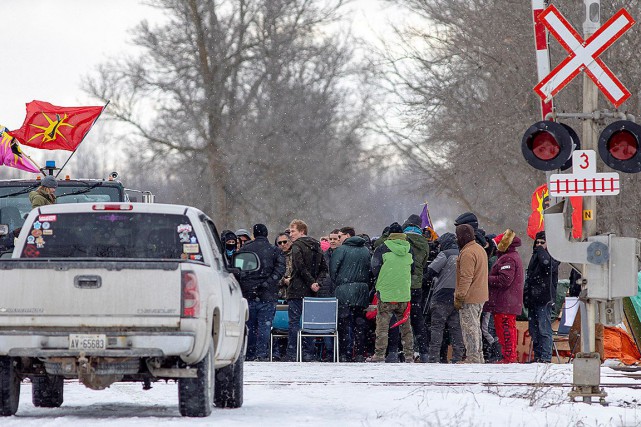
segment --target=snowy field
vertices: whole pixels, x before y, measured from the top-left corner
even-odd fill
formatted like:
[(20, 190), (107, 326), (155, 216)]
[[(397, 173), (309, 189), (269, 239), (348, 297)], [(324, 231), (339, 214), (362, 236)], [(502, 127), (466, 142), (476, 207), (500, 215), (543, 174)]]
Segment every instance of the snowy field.
[[(245, 370), (245, 402), (242, 408), (234, 410), (216, 408), (209, 418), (181, 418), (177, 403), (177, 387), (175, 383), (156, 383), (150, 391), (143, 391), (141, 384), (115, 384), (103, 391), (92, 391), (74, 381), (65, 383), (65, 398), (62, 407), (53, 409), (35, 408), (31, 402), (31, 385), (27, 382), (22, 384), (20, 406), (16, 416), (0, 419), (1, 427), (20, 426), (44, 427), (65, 426), (174, 426), (201, 425), (238, 426), (453, 426), (538, 426), (641, 426), (641, 412), (637, 404), (641, 399), (641, 376), (634, 378), (608, 368), (602, 368), (602, 382), (606, 387), (608, 407), (569, 402), (567, 395), (572, 378), (572, 365), (514, 364), (510, 365), (364, 364), (299, 363), (247, 363)], [(551, 383), (552, 387), (542, 386), (537, 383)]]

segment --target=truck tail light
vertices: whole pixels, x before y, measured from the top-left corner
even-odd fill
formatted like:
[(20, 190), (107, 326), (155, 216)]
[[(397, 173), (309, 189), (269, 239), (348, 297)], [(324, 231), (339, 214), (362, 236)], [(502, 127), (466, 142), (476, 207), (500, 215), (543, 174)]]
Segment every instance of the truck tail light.
[(134, 209), (132, 204), (94, 204), (92, 207), (93, 210), (102, 211), (120, 211), (125, 210), (129, 211)]
[(195, 273), (191, 271), (183, 271), (181, 276), (182, 286), (182, 317), (196, 317), (199, 315), (200, 305), (200, 297), (197, 277)]

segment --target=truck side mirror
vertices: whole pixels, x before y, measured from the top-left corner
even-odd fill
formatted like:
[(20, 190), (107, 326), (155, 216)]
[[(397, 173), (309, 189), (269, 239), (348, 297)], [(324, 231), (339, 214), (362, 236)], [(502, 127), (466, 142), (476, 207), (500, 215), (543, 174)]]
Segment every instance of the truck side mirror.
[(236, 268), (243, 272), (250, 272), (258, 270), (260, 267), (260, 262), (256, 254), (252, 252), (241, 252), (239, 253), (235, 253), (232, 255), (231, 262), (232, 267)]

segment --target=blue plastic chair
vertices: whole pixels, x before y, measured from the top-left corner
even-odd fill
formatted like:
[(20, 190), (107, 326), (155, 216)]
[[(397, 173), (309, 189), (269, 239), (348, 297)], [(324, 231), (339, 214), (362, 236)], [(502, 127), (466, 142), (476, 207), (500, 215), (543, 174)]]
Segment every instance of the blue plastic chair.
[(315, 298), (309, 297), (303, 299), (303, 303), (301, 319), (301, 328), (298, 334), (297, 341), (298, 361), (302, 361), (302, 339), (308, 337), (332, 337), (334, 341), (334, 362), (338, 362), (339, 358), (339, 347), (337, 326), (338, 312), (338, 300), (335, 298)]
[(285, 301), (279, 300), (275, 313), (270, 334), (270, 361), (274, 360), (273, 359), (273, 345), (275, 339), (287, 339), (288, 335), (289, 324), (288, 307), (283, 303)]

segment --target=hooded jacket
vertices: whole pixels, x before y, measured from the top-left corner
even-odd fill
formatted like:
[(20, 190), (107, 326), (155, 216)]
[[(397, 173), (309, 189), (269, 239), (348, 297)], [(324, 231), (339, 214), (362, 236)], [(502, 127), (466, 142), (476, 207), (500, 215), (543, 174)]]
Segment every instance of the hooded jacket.
[(432, 294), (429, 302), (436, 302), (453, 304), (456, 285), (456, 263), (459, 253), (456, 237), (453, 233), (446, 233), (438, 238), (440, 251), (436, 257), (427, 268), (428, 279), (432, 279)]
[[(543, 246), (534, 246), (533, 253), (528, 266), (524, 289), (524, 305), (528, 308), (533, 308), (543, 306), (556, 301), (556, 291), (558, 279), (558, 269), (560, 262), (553, 258)], [(536, 234), (536, 239), (545, 239), (544, 231)]]
[(327, 266), (321, 250), (319, 242), (308, 236), (302, 236), (294, 241), (291, 248), (292, 258), (292, 276), (287, 291), (287, 299), (299, 299), (314, 296), (315, 292), (311, 290), (311, 285), (314, 283), (322, 284), (327, 274)]
[(358, 236), (354, 236), (345, 240), (333, 253), (330, 262), (330, 275), (335, 286), (335, 294), (341, 304), (350, 306), (367, 307), (369, 299), (369, 285), (371, 274), (371, 259), (369, 249), (365, 246), (366, 240)]
[(248, 300), (255, 300), (263, 302), (273, 302), (277, 301), (278, 295), (278, 285), (286, 270), (286, 263), (284, 253), (268, 241), (267, 237), (259, 236), (247, 243), (241, 248), (239, 252), (254, 252), (259, 259), (260, 263), (260, 267), (257, 271), (249, 272), (241, 272), (240, 277), (240, 283), (243, 296)]
[(456, 279), (455, 298), (462, 301), (467, 304), (480, 304), (485, 303), (488, 299), (488, 261), (486, 251), (475, 241), (474, 230), (469, 224), (464, 224), (456, 226), (456, 231), (457, 243), (460, 249), (460, 253), (456, 265)]
[(506, 251), (498, 253), (498, 257), (489, 274), (489, 299), (484, 308), (484, 311), (495, 313), (519, 315), (522, 311), (523, 301), (524, 271), (521, 259), (516, 249), (517, 247), (521, 246), (521, 239), (512, 233), (512, 238), (510, 242), (506, 242), (508, 233), (506, 232), (498, 247)]
[(413, 261), (410, 245), (404, 233), (391, 233), (388, 239), (380, 246), (376, 250), (372, 258), (372, 272), (376, 280), (376, 289), (379, 293), (380, 301), (385, 302), (409, 302), (411, 298), (411, 280)]

